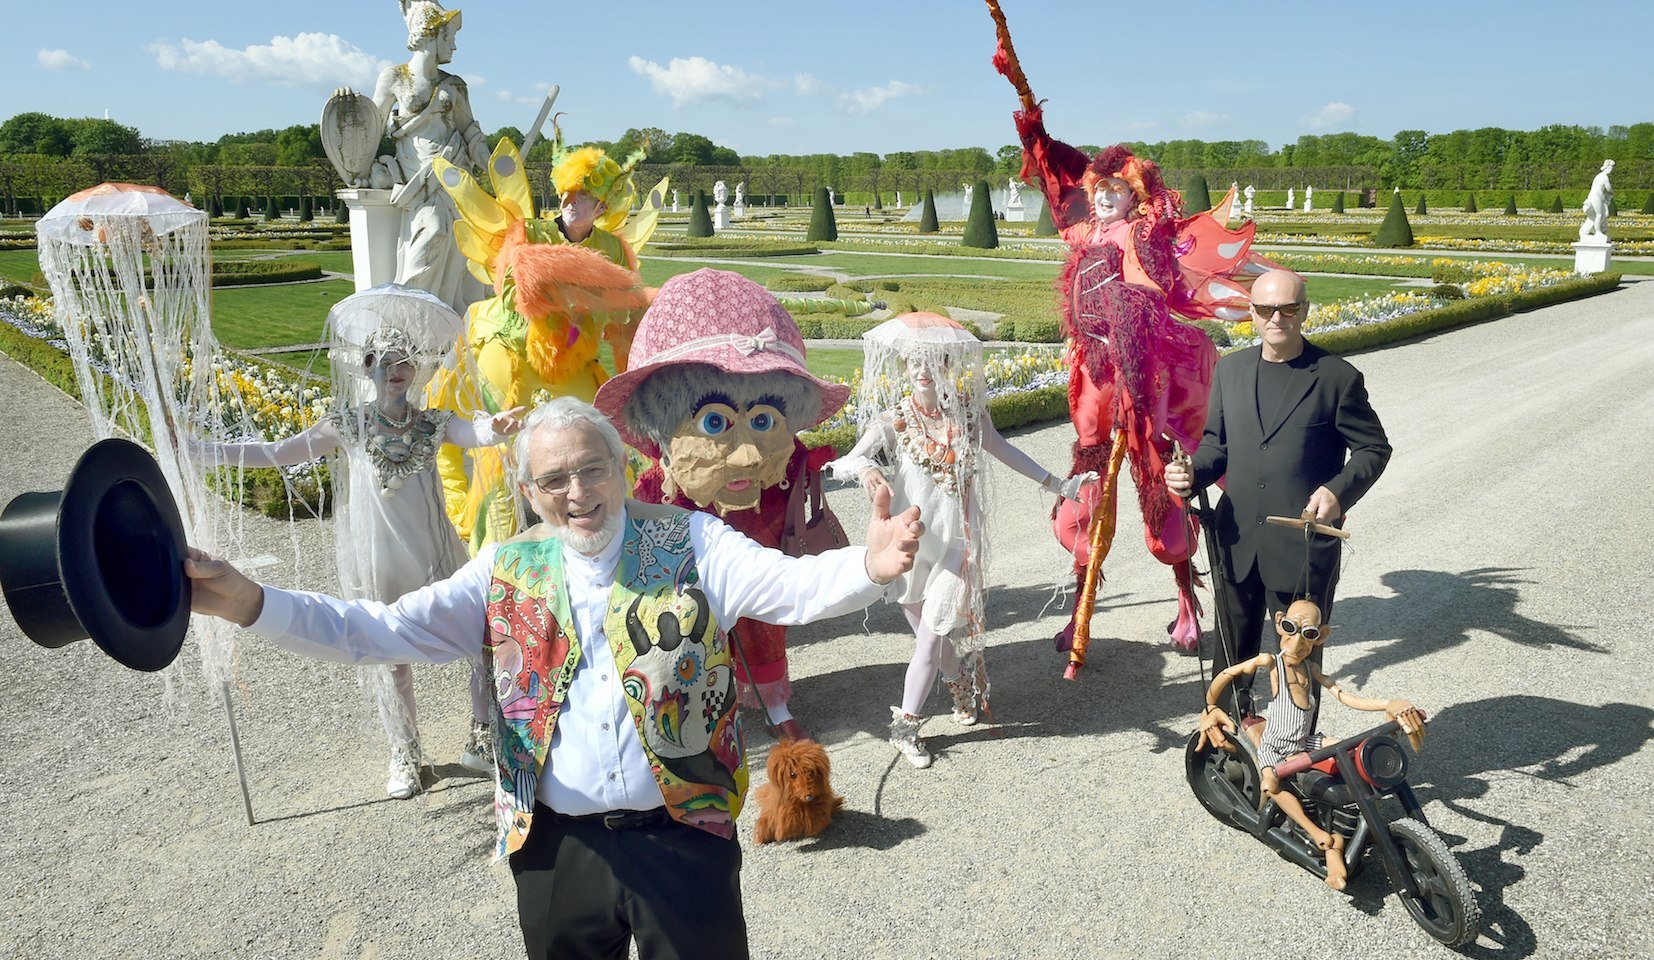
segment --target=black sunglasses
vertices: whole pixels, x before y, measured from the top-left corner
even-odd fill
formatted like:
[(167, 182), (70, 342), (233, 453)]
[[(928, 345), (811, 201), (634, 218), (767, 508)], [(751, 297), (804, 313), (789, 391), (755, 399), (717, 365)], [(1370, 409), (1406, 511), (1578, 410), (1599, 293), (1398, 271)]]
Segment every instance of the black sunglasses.
[(1285, 319), (1290, 320), (1296, 317), (1306, 304), (1303, 300), (1281, 304), (1263, 304), (1255, 303), (1251, 305), (1252, 312), (1256, 318), (1263, 320), (1270, 319), (1277, 311)]

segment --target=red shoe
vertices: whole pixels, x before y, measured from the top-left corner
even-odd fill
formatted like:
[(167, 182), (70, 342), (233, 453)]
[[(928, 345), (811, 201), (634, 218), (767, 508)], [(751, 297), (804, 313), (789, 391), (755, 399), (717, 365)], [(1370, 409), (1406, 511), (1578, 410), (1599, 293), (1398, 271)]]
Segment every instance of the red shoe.
[(777, 731), (782, 739), (792, 741), (812, 741), (813, 739), (795, 718), (790, 718), (777, 725)]

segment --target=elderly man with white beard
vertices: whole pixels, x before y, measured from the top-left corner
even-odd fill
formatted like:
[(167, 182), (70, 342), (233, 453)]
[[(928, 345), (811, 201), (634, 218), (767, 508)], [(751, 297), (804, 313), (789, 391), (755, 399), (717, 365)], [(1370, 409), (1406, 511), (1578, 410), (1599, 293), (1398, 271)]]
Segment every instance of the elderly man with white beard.
[(387, 604), (261, 587), (224, 562), (193, 549), (184, 567), (193, 581), (193, 610), (230, 620), (296, 653), (352, 663), (436, 662), (486, 656), (495, 682), (497, 857), (508, 857), (517, 885), (519, 920), (530, 958), (623, 957), (633, 937), (643, 958), (748, 956), (739, 882), (740, 852), (733, 829), (749, 779), (738, 729), (731, 652), (720, 626), (744, 618), (795, 625), (862, 609), (911, 566), (923, 527), (916, 507), (892, 518), (888, 491), (875, 503), (865, 545), (797, 558), (759, 546), (707, 513), (629, 500), (625, 492), (624, 447), (616, 429), (593, 407), (564, 396), (533, 411), (516, 441), (519, 488), (543, 522), (512, 541), (489, 547), (452, 576)]

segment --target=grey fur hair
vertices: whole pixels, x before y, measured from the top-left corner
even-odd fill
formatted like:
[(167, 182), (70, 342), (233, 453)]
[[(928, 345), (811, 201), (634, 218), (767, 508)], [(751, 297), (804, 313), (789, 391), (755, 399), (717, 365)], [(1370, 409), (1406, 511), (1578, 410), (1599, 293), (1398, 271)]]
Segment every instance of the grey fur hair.
[(579, 426), (595, 431), (612, 454), (617, 470), (624, 470), (626, 459), (626, 448), (616, 428), (594, 407), (574, 397), (563, 395), (534, 408), (524, 419), (524, 426), (514, 439), (514, 453), (517, 463), (517, 481), (525, 485), (532, 480), (528, 448), (535, 433), (543, 429), (556, 430)]
[(693, 363), (663, 367), (651, 374), (640, 383), (625, 405), (623, 416), (628, 427), (634, 434), (647, 437), (664, 451), (682, 421), (693, 413), (697, 402), (710, 393), (722, 393), (739, 405), (745, 406), (767, 395), (781, 398), (789, 425), (794, 431), (819, 418), (822, 401), (820, 388), (808, 379), (780, 371), (733, 374), (707, 364)]

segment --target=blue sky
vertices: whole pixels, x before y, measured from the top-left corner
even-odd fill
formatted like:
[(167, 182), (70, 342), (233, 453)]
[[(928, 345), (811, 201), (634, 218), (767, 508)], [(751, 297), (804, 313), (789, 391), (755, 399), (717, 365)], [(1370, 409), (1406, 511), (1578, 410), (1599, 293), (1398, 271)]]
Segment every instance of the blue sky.
[[(1350, 131), (1386, 137), (1405, 127), (1440, 132), (1486, 125), (1530, 129), (1552, 122), (1608, 126), (1654, 120), (1654, 88), (1642, 49), (1654, 34), (1654, 4), (1645, 0), (1568, 5), (1535, 2), (1169, 3), (1145, 22), (1134, 5), (1058, 0), (1002, 0), (1022, 61), (1055, 135), (1076, 142), (1177, 138), (1264, 139), (1273, 147), (1307, 133)], [(768, 2), (583, 3), (469, 0), (452, 70), (471, 80), (473, 106), (485, 130), (530, 124), (547, 83), (561, 84), (565, 132), (573, 139), (612, 139), (631, 126), (698, 132), (747, 154), (873, 151), (1000, 145), (1011, 142), (1012, 89), (991, 69), (992, 26), (981, 0), (836, 0), (832, 3)], [(406, 59), (397, 0), (82, 2), (8, 4), (8, 82), (0, 86), (0, 118), (31, 109), (63, 116), (109, 116), (157, 138), (212, 139), (223, 133), (315, 121), (330, 90), (343, 83), (370, 90), (379, 67)]]

